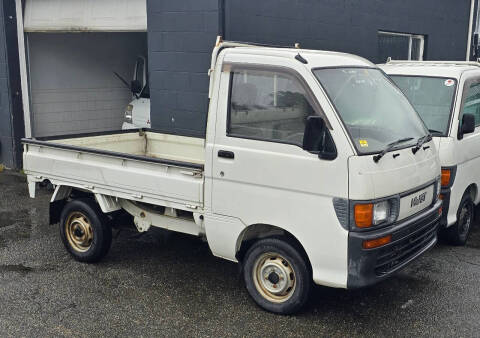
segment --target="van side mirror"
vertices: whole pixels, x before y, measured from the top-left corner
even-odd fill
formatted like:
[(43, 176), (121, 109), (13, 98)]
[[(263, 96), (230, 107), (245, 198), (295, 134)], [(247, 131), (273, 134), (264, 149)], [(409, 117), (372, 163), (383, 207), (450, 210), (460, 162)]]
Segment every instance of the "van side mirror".
[(475, 131), (475, 127), (476, 123), (475, 120), (475, 116), (472, 114), (464, 114), (461, 122), (461, 126), (459, 127), (458, 138), (460, 140), (464, 138), (462, 137), (466, 134), (472, 133)]
[(140, 94), (140, 93), (142, 90), (142, 85), (139, 80), (133, 80), (131, 83), (131, 92), (134, 94)]
[(318, 155), (320, 159), (329, 160), (334, 160), (337, 156), (337, 152), (332, 138), (330, 132), (326, 126), (325, 122), (322, 117), (318, 116), (311, 116), (307, 118), (305, 130), (304, 135), (303, 145), (303, 149), (307, 151)]

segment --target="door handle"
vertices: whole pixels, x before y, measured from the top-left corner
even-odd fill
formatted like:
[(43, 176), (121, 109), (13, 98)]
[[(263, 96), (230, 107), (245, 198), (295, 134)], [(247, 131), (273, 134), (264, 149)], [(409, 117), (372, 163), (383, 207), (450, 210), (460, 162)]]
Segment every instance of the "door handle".
[(218, 157), (221, 158), (229, 159), (233, 159), (235, 158), (235, 154), (231, 151), (227, 151), (222, 150), (218, 151)]

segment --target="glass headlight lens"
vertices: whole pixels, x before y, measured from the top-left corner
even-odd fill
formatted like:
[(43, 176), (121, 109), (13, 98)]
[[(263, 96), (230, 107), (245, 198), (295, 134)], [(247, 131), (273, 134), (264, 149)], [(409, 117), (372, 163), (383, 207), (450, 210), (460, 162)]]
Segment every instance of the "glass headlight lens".
[(128, 105), (125, 111), (125, 115), (124, 116), (125, 122), (130, 123), (134, 122), (133, 121), (133, 105)]
[(387, 201), (384, 201), (377, 203), (374, 205), (373, 212), (373, 224), (376, 225), (380, 224), (387, 221), (390, 217), (391, 213), (390, 203)]

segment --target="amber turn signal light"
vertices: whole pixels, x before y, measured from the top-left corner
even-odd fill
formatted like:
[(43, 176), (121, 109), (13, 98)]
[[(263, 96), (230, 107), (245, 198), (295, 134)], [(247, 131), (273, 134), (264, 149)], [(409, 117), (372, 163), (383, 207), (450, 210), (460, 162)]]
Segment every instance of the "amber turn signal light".
[(354, 210), (354, 216), (357, 227), (362, 228), (367, 228), (372, 226), (373, 220), (373, 204), (356, 204)]
[(448, 187), (450, 183), (451, 177), (451, 170), (449, 169), (442, 169), (441, 172), (441, 183), (442, 187)]
[(385, 245), (391, 243), (392, 239), (392, 235), (389, 235), (387, 236), (371, 240), (367, 240), (363, 242), (363, 248), (366, 249), (372, 249), (380, 247)]

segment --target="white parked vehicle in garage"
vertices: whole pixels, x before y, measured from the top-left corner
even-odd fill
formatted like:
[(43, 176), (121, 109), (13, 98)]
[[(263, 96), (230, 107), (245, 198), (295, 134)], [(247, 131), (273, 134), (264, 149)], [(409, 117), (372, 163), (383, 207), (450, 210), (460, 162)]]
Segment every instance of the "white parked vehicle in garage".
[(148, 75), (148, 62), (146, 58), (142, 56), (139, 56), (136, 62), (133, 79), (130, 85), (127, 84), (131, 90), (133, 95), (133, 100), (128, 105), (125, 110), (124, 122), (122, 126), (122, 130), (141, 129), (147, 129), (151, 128), (150, 99), (150, 89)]
[(454, 245), (465, 245), (474, 220), (474, 206), (480, 202), (478, 191), (480, 183), (480, 119), (480, 64), (473, 62), (435, 62), (391, 61), (381, 67), (403, 91), (416, 109), (433, 135), (438, 149), (442, 168), (442, 189), (441, 194), (444, 204), (444, 215), (441, 221), (443, 227), (442, 231), (447, 239)]
[(34, 197), (37, 183), (49, 179), (56, 187), (50, 206), (51, 223), (60, 223), (61, 236), (68, 251), (79, 261), (92, 262), (100, 260), (108, 251), (111, 241), (110, 220), (117, 211), (123, 210), (132, 215), (138, 231), (143, 232), (153, 226), (206, 238), (213, 255), (240, 263), (248, 292), (261, 307), (275, 313), (291, 313), (300, 309), (307, 300), (312, 283), (339, 288), (359, 288), (381, 281), (408, 264), (435, 245), (442, 204), (439, 198), (440, 182), (440, 167), (435, 146), (423, 123), (405, 97), (379, 69), (365, 59), (348, 54), (283, 48), (274, 48), (219, 41), (213, 53), (210, 74), (210, 106), (205, 139), (170, 135), (147, 131), (131, 131), (49, 139), (24, 139), (24, 169), (28, 177), (30, 195)]

